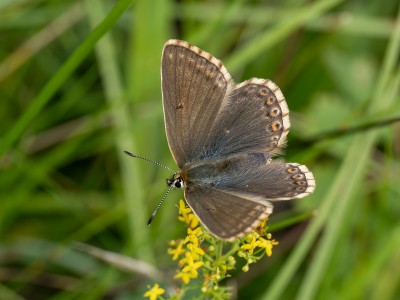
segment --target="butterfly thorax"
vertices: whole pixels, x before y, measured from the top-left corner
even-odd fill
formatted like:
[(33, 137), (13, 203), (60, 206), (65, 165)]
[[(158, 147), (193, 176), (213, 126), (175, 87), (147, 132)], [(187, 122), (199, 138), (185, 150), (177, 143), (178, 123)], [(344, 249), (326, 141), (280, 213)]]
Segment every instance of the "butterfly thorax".
[(192, 164), (185, 165), (179, 173), (175, 173), (170, 179), (167, 179), (167, 185), (171, 187), (178, 188), (185, 188), (196, 185), (201, 184), (201, 185), (214, 186), (214, 181), (218, 178), (224, 175), (224, 171), (230, 166), (230, 159), (221, 159), (219, 160), (205, 160)]
[(235, 176), (238, 161), (236, 159), (228, 158), (221, 158), (219, 159), (215, 159), (203, 160), (188, 164), (183, 167), (181, 172), (179, 173), (184, 182), (184, 187), (189, 189), (193, 188), (197, 186), (205, 186), (212, 187), (222, 185), (225, 178), (231, 178)]

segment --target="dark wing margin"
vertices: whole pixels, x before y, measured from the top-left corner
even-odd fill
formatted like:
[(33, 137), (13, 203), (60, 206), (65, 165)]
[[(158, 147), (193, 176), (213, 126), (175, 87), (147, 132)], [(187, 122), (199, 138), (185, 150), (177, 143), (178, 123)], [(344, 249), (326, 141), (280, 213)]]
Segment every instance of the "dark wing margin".
[(205, 144), (206, 154), (204, 158), (224, 157), (240, 153), (268, 153), (272, 156), (279, 153), (281, 149), (285, 146), (286, 138), (290, 128), (289, 111), (284, 97), (278, 86), (272, 80), (253, 78), (236, 85), (232, 90), (223, 105), (211, 132), (211, 134)]
[(199, 159), (203, 149), (204, 141), (208, 135), (215, 120), (221, 105), (233, 82), (231, 77), (221, 62), (210, 54), (186, 42), (178, 40), (168, 40), (164, 46), (161, 65), (163, 104), (166, 134), (169, 146), (175, 161), (180, 168), (191, 161)]
[(272, 212), (272, 205), (266, 202), (261, 203), (245, 199), (238, 196), (229, 194), (219, 190), (203, 186), (189, 187), (185, 192), (185, 199), (195, 214), (210, 233), (219, 239), (231, 242), (241, 237), (257, 228), (261, 222), (267, 218)]

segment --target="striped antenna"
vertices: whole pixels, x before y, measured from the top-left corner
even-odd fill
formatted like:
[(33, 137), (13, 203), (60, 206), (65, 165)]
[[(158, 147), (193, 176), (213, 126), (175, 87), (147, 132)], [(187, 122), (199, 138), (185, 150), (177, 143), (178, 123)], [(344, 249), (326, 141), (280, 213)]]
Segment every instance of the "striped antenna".
[(141, 159), (152, 163), (164, 168), (168, 170), (174, 174), (176, 174), (177, 173), (168, 167), (160, 163), (150, 159), (134, 154), (128, 151), (124, 151), (124, 153), (132, 157)]

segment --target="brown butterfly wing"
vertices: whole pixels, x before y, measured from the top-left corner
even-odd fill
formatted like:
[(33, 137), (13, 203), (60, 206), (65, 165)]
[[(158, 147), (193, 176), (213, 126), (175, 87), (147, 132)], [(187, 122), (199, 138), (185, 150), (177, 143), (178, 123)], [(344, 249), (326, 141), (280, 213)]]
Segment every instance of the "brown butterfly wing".
[(177, 40), (170, 40), (164, 45), (161, 68), (165, 126), (169, 147), (177, 165), (181, 168), (187, 163), (200, 159), (204, 146), (204, 142), (210, 131), (223, 101), (229, 89), (232, 79), (221, 62), (208, 53), (186, 42)]
[[(184, 170), (186, 178), (186, 186), (202, 186), (211, 187), (239, 197), (263, 203), (267, 201), (282, 200), (287, 200), (304, 197), (312, 193), (315, 188), (315, 181), (313, 175), (306, 166), (295, 163), (286, 163), (280, 159), (271, 160), (267, 154), (257, 153), (252, 154), (244, 154), (231, 156), (224, 158), (212, 160), (205, 160), (197, 163)], [(226, 205), (230, 205), (228, 201)]]
[(267, 200), (284, 200), (303, 197), (313, 192), (315, 187), (315, 181), (312, 174), (305, 166), (298, 164), (287, 164), (281, 161), (271, 161), (271, 157), (279, 152), (284, 145), (290, 125), (288, 108), (282, 93), (276, 84), (269, 80), (253, 78), (236, 86), (221, 61), (185, 41), (171, 40), (166, 43), (163, 52), (161, 73), (162, 77), (163, 103), (166, 133), (171, 152), (185, 179), (185, 198), (201, 221), (210, 232), (221, 239), (231, 241), (247, 233), (257, 226), (272, 210), (272, 206)]
[(193, 186), (185, 190), (185, 199), (192, 210), (209, 232), (218, 238), (223, 240), (230, 241), (243, 236), (256, 228), (272, 211), (272, 206), (267, 203), (260, 203), (248, 200), (235, 195), (229, 194), (217, 189), (203, 186)]
[(204, 158), (208, 158), (225, 157), (236, 154), (251, 153), (267, 153), (271, 158), (274, 154), (278, 154), (280, 149), (284, 147), (286, 142), (286, 136), (290, 128), (289, 111), (284, 97), (278, 86), (270, 80), (253, 78), (235, 86), (227, 98), (215, 122), (208, 138), (205, 142), (205, 153)]

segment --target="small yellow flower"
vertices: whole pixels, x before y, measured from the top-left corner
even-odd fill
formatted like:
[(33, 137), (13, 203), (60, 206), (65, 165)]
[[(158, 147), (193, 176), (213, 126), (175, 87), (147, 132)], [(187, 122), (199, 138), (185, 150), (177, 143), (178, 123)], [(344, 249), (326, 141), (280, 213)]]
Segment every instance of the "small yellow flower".
[(197, 274), (195, 277), (195, 274), (183, 272), (180, 272), (173, 277), (175, 278), (181, 278), (184, 283), (187, 284), (191, 281), (190, 280), (197, 277)]
[[(200, 258), (200, 256), (198, 252), (188, 251), (185, 252), (185, 257), (180, 260), (179, 263), (181, 265), (189, 265), (193, 264), (194, 261), (198, 261)], [(200, 248), (197, 249), (201, 250)]]
[(197, 217), (192, 213), (189, 216), (189, 220), (188, 224), (190, 228), (195, 228), (199, 226), (199, 221)]
[(254, 234), (250, 234), (245, 237), (249, 240), (249, 243), (245, 244), (241, 246), (241, 249), (246, 250), (251, 254), (252, 254), (255, 248), (259, 246), (260, 243), (259, 240), (257, 240)]
[(168, 249), (168, 254), (169, 254), (173, 255), (172, 259), (174, 260), (178, 259), (179, 256), (183, 254), (184, 254), (183, 243), (181, 240), (176, 246), (176, 248), (175, 249), (171, 248)]
[[(157, 283), (154, 286), (144, 294), (144, 297), (149, 297), (150, 300), (155, 300), (161, 295), (165, 293), (165, 291), (162, 287), (161, 289)], [(150, 288), (150, 286), (147, 287)]]
[(197, 254), (201, 256), (203, 256), (205, 254), (204, 250), (203, 250), (196, 245), (192, 243), (191, 243), (187, 245), (187, 247), (192, 253)]
[(194, 229), (188, 228), (187, 231), (187, 235), (190, 236), (194, 236), (198, 237), (202, 235), (203, 233), (201, 227), (197, 227), (197, 228), (193, 230)]
[(199, 221), (195, 215), (194, 215), (189, 207), (186, 207), (185, 202), (182, 200), (180, 200), (179, 203), (179, 213), (178, 220), (185, 223), (186, 224), (191, 228), (195, 228), (198, 227), (199, 223)]
[(188, 207), (186, 207), (185, 202), (182, 200), (180, 200), (179, 203), (179, 213), (178, 220), (183, 221), (181, 222), (187, 223), (188, 221), (188, 215), (191, 213), (191, 209)]
[(185, 217), (187, 216), (187, 214), (191, 213), (191, 210), (188, 206), (187, 208), (185, 203), (182, 199), (180, 200), (179, 201), (179, 214)]
[(190, 250), (190, 248), (197, 247), (199, 247), (199, 241), (197, 237), (198, 236), (192, 235), (188, 235), (185, 240), (184, 243), (185, 243), (187, 248)]
[(201, 267), (204, 263), (202, 262), (197, 262), (190, 265), (186, 266), (182, 269), (182, 273), (188, 273), (192, 275), (192, 278), (196, 278), (198, 277), (198, 273), (197, 269)]
[(272, 250), (273, 246), (277, 245), (280, 243), (274, 240), (267, 240), (261, 237), (257, 240), (259, 240), (259, 247), (261, 248), (265, 248), (266, 254), (266, 255), (270, 257), (272, 254)]
[(186, 284), (190, 282), (190, 279), (196, 278), (198, 277), (198, 273), (197, 269), (204, 265), (203, 261), (198, 261), (196, 260), (200, 258), (198, 254), (193, 252), (185, 252), (185, 258), (181, 259), (179, 263), (184, 266), (180, 272), (173, 277), (176, 278), (181, 278), (184, 283)]
[[(205, 264), (201, 261), (198, 261), (196, 262), (191, 254), (190, 254), (188, 255), (187, 256), (186, 265), (182, 270), (183, 273), (190, 273), (195, 275), (194, 279), (195, 277), (196, 279), (198, 275), (197, 270), (199, 268)], [(187, 254), (189, 253), (187, 252), (186, 252)]]
[[(197, 247), (199, 246), (199, 243), (198, 236), (201, 236), (203, 234), (201, 228), (199, 227), (193, 230), (190, 228), (186, 229), (188, 234), (184, 241), (184, 244), (188, 244), (186, 246), (191, 252), (196, 253), (202, 256), (203, 254), (204, 256), (204, 252), (201, 248)], [(194, 258), (197, 259), (199, 258)]]

